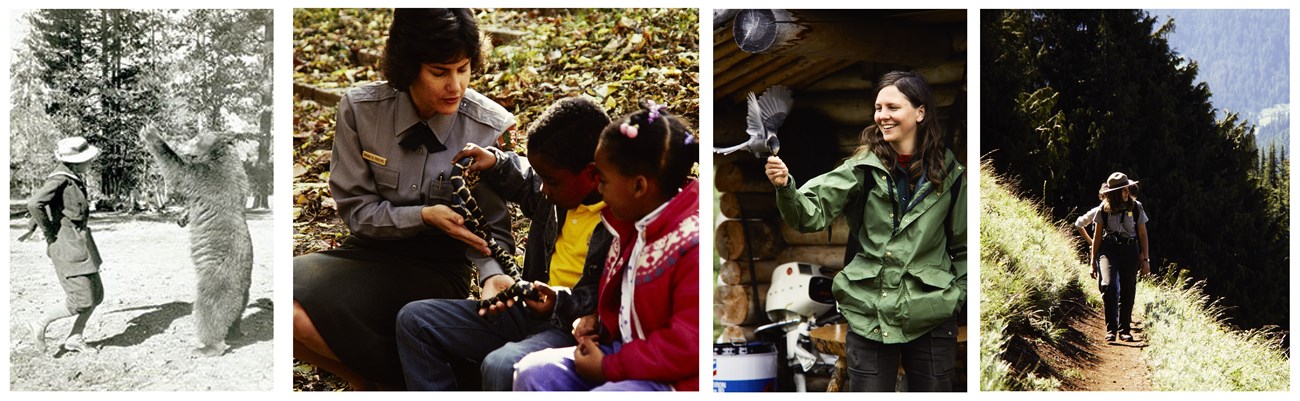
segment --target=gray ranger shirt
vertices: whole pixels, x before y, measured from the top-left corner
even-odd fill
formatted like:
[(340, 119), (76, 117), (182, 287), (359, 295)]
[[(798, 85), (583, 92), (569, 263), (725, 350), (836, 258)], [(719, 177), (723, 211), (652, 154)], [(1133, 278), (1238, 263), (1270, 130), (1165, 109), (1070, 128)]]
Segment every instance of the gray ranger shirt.
[[(469, 142), (485, 147), (493, 145), (501, 134), (515, 124), (514, 117), (500, 105), (471, 89), (467, 89), (455, 115), (437, 115), (425, 121), (446, 150), (430, 153), (421, 146), (409, 150), (398, 144), (408, 134), (407, 130), (421, 121), (408, 93), (395, 90), (385, 82), (376, 82), (350, 89), (340, 100), (331, 163), (330, 188), (342, 218), (348, 225), (353, 235), (369, 239), (384, 240), (407, 239), (415, 236), (446, 237), (445, 233), (424, 224), (420, 211), (425, 205), (449, 204), (453, 193), (449, 178), (454, 155)], [(472, 191), (496, 240), (509, 251), (515, 249), (510, 227), (510, 217), (502, 199), (486, 185), (479, 185)], [(504, 271), (498, 261), (468, 249), (465, 255), (478, 266), (480, 281)]]

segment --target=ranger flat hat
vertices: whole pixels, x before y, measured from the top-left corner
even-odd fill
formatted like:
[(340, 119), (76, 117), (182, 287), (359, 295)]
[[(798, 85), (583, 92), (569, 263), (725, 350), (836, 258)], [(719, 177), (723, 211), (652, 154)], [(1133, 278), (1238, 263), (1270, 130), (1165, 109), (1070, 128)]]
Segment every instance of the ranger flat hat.
[(1118, 172), (1114, 172), (1109, 176), (1105, 185), (1105, 189), (1102, 190), (1101, 193), (1106, 193), (1138, 184), (1138, 181), (1130, 180), (1124, 173)]

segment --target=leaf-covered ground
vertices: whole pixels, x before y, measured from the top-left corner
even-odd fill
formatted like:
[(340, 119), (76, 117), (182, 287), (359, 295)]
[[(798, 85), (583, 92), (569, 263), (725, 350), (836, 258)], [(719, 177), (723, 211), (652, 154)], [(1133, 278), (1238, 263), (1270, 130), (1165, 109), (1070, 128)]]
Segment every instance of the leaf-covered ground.
[[(476, 10), (480, 28), (491, 36), (493, 45), (483, 73), (475, 76), (469, 86), (494, 100), (516, 115), (518, 131), (504, 140), (508, 148), (523, 150), (529, 124), (556, 99), (584, 94), (599, 100), (613, 117), (637, 110), (639, 101), (647, 99), (670, 106), (670, 112), (686, 118), (694, 128), (699, 121), (698, 12), (693, 9), (637, 9), (553, 10)], [(392, 16), (390, 9), (294, 9), (294, 79), (296, 86), (306, 86), (322, 92), (337, 92), (357, 84), (382, 79), (377, 66)], [(334, 107), (307, 100), (295, 91), (294, 120), (294, 193), (295, 255), (332, 248), (347, 234), (326, 187), (334, 128)], [(295, 363), (294, 382), (295, 390), (343, 390), (347, 384), (309, 365)], [(516, 219), (516, 238), (522, 242), (527, 223)]]

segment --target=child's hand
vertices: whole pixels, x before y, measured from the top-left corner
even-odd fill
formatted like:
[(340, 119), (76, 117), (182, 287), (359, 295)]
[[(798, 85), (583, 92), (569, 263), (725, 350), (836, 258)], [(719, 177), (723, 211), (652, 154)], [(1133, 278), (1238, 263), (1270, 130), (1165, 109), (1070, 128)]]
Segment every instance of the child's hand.
[(544, 283), (539, 281), (533, 281), (533, 288), (542, 300), (536, 301), (523, 296), (524, 300), (526, 306), (535, 313), (542, 316), (549, 316), (553, 313), (556, 303), (556, 294), (555, 290), (551, 288)]
[(596, 314), (592, 314), (583, 316), (576, 320), (573, 325), (573, 334), (575, 339), (591, 336), (595, 336), (598, 334), (597, 327), (598, 320)]
[(603, 359), (605, 355), (598, 345), (594, 340), (594, 336), (580, 337), (578, 345), (575, 349), (575, 369), (582, 378), (592, 383), (602, 383), (606, 381), (603, 375), (602, 366)]
[(453, 157), (453, 163), (465, 157), (473, 157), (475, 162), (467, 168), (471, 171), (481, 171), (489, 169), (495, 165), (497, 161), (493, 153), (473, 143), (469, 143)]
[(788, 169), (782, 160), (776, 156), (769, 156), (765, 167), (766, 175), (773, 184), (777, 187), (785, 187), (788, 183)]
[[(484, 281), (480, 299), (482, 300), (491, 299), (514, 284), (514, 279), (508, 275), (504, 274), (497, 274)], [(514, 300), (512, 299), (503, 302), (497, 302), (486, 309), (478, 309), (479, 316), (495, 315), (503, 312), (514, 305)]]

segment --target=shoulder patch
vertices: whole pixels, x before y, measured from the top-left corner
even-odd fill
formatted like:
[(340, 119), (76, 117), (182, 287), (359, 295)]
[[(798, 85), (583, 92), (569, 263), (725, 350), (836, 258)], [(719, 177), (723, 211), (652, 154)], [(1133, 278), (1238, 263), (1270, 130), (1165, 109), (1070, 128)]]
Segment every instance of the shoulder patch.
[(464, 98), (464, 104), (459, 108), (459, 112), (473, 120), (493, 128), (497, 132), (503, 131), (515, 123), (515, 119), (513, 115), (503, 107), (485, 96), (472, 89), (467, 89)]
[(347, 91), (347, 97), (353, 102), (369, 102), (387, 100), (395, 97), (398, 92), (384, 81), (377, 81), (354, 87)]

